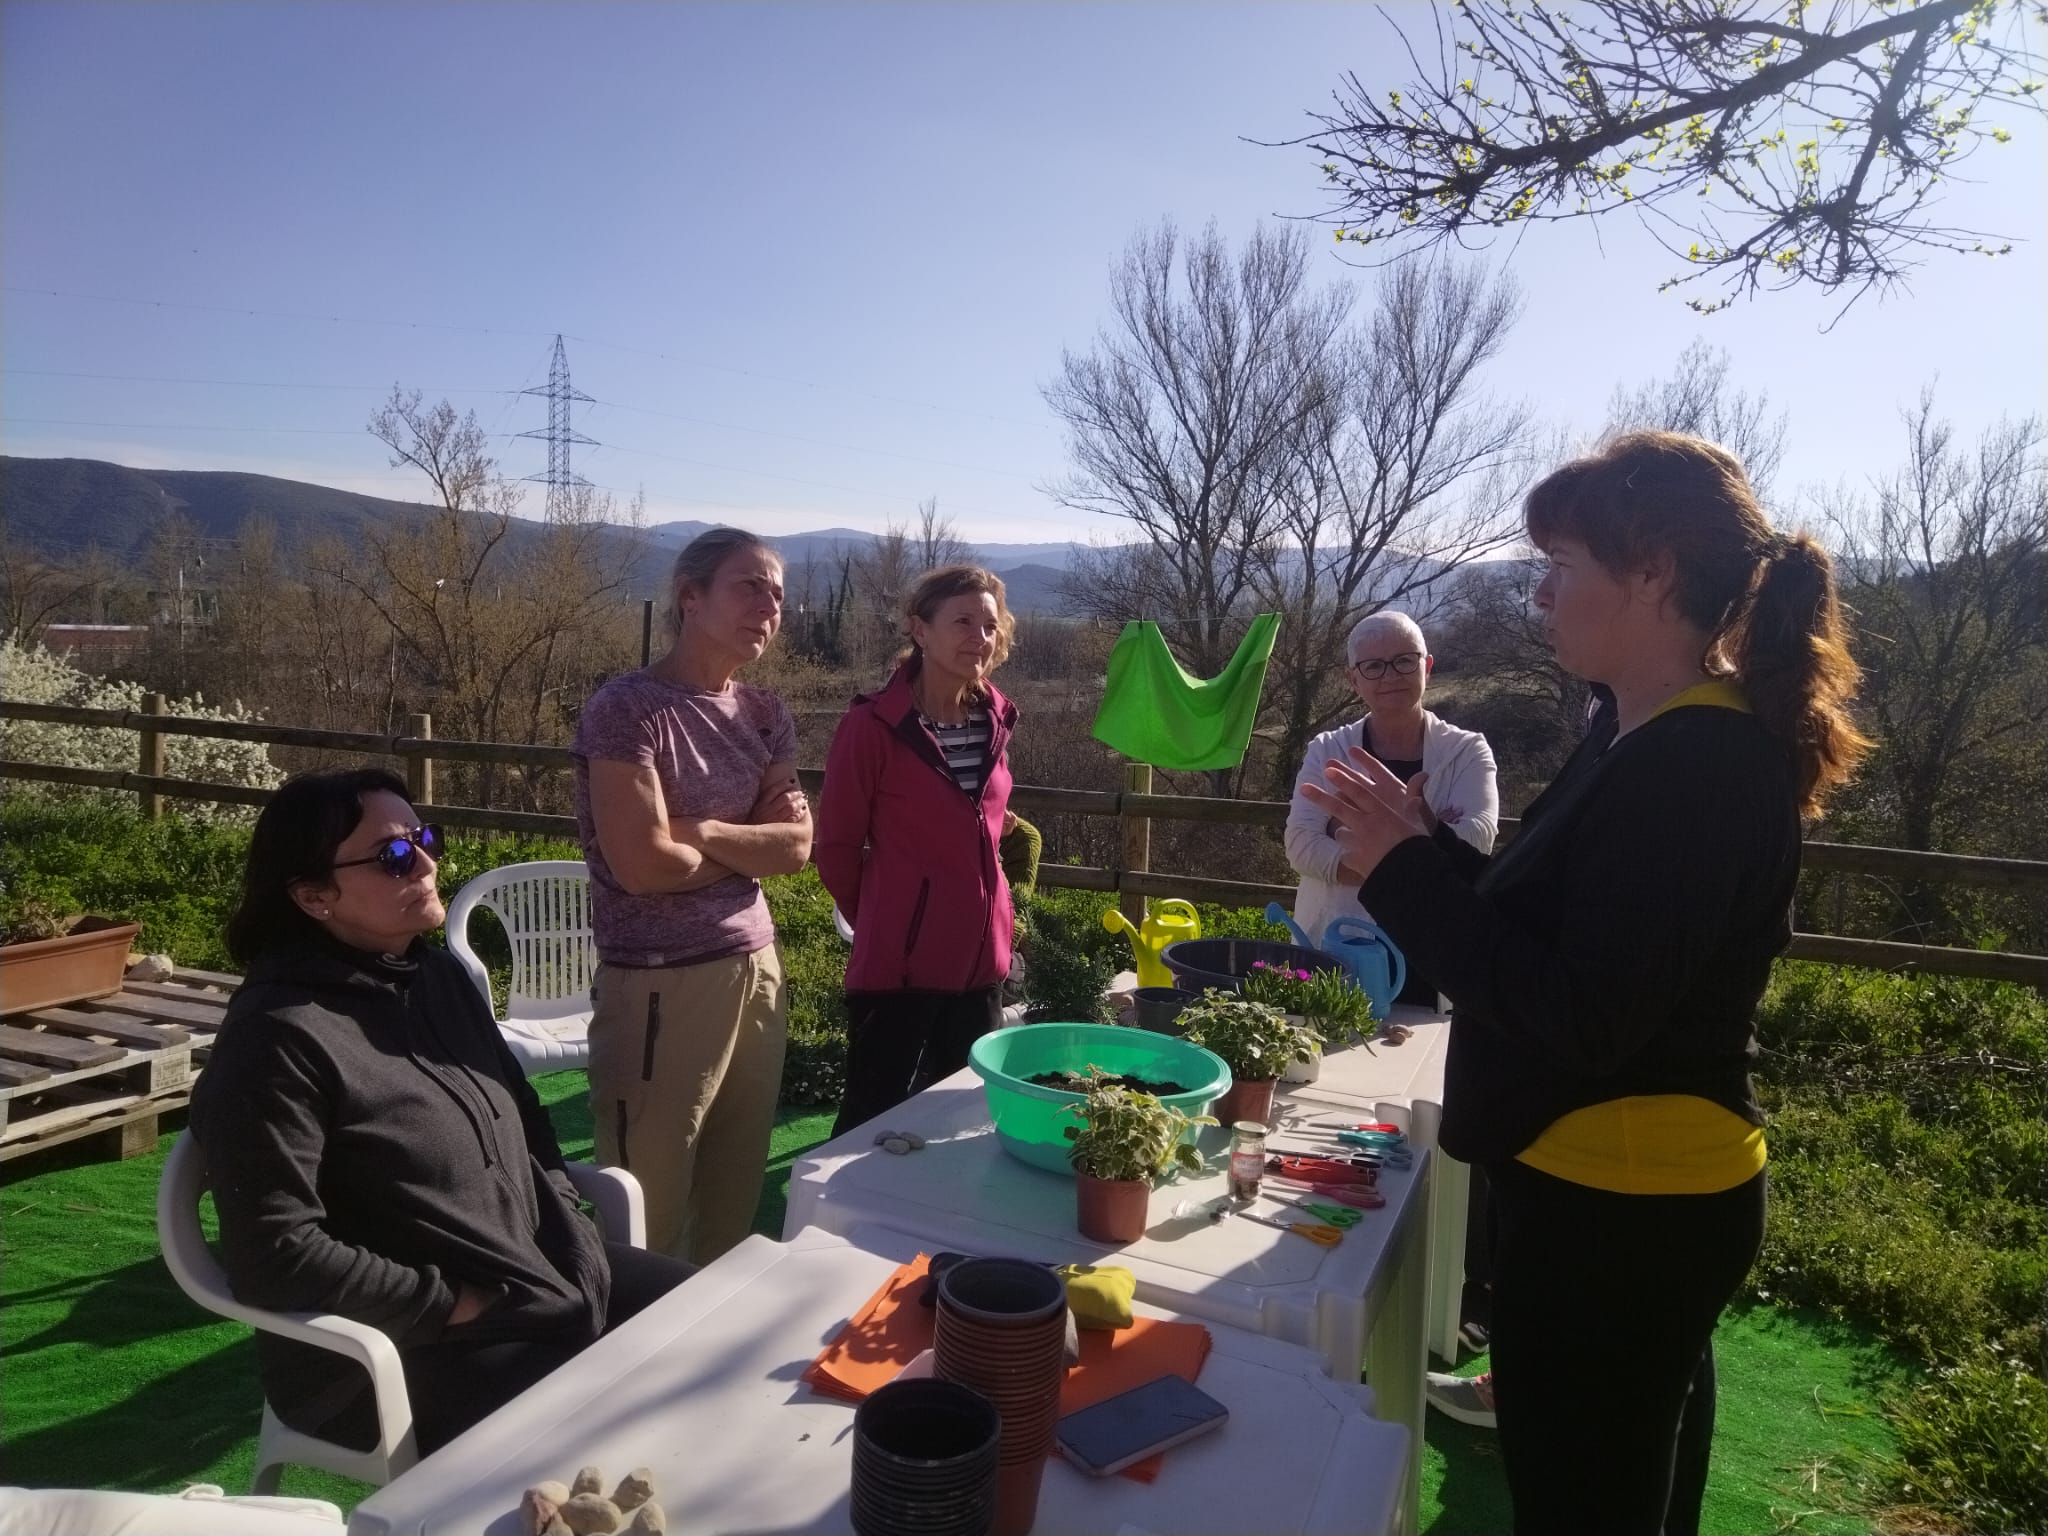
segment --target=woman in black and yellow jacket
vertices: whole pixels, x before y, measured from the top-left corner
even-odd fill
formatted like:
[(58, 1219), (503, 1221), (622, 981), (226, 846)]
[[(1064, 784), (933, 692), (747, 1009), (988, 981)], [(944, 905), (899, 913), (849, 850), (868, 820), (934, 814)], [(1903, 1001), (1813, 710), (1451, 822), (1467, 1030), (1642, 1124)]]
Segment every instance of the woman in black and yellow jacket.
[(1402, 784), (1362, 752), (1305, 790), (1340, 821), (1348, 865), (1365, 872), (1360, 899), (1454, 1004), (1441, 1144), (1492, 1176), (1496, 1241), (1491, 1387), (1518, 1532), (1687, 1533), (1697, 1529), (1715, 1407), (1711, 1331), (1761, 1246), (1765, 1196), (1763, 1119), (1750, 1084), (1754, 1008), (1789, 937), (1802, 825), (1867, 748), (1845, 713), (1854, 682), (1827, 555), (1811, 538), (1772, 530), (1736, 458), (1710, 443), (1672, 433), (1631, 433), (1552, 473), (1526, 499), (1527, 534), (1549, 563), (1535, 598), (1562, 666), (1612, 691), (1614, 701), (1548, 788), (1527, 807), (1515, 839), (1492, 857), (1426, 829)]

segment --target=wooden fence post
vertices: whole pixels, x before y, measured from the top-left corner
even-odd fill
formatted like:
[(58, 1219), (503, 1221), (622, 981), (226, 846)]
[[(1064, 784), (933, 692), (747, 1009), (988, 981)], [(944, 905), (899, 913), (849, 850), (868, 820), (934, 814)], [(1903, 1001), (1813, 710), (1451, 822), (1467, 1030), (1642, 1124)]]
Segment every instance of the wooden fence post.
[[(1149, 871), (1150, 818), (1119, 811), (1119, 820), (1122, 837), (1121, 873)], [(1153, 767), (1144, 763), (1130, 763), (1126, 765), (1124, 790), (1128, 794), (1150, 795), (1153, 787)], [(1146, 899), (1142, 894), (1120, 890), (1118, 906), (1124, 916), (1134, 923), (1142, 923), (1146, 915)]]
[[(425, 751), (406, 754), (405, 760), (405, 776), (410, 797), (416, 805), (433, 803), (434, 797), (434, 759)], [(431, 740), (433, 735), (431, 714), (416, 713), (409, 716), (409, 735), (421, 741)]]
[[(166, 772), (166, 745), (164, 736), (159, 732), (145, 728), (139, 731), (138, 773), (151, 777), (164, 777)], [(164, 795), (152, 789), (143, 789), (139, 794), (141, 813), (148, 820), (161, 819), (164, 807)], [(160, 716), (167, 713), (167, 698), (162, 692), (152, 692), (143, 701), (143, 714)]]

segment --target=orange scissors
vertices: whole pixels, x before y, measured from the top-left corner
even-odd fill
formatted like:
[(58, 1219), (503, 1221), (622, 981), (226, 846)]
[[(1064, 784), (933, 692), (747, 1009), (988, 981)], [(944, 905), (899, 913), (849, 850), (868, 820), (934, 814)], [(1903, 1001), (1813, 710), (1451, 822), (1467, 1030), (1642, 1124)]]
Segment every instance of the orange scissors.
[(1241, 1210), (1234, 1213), (1245, 1219), (1303, 1237), (1323, 1248), (1332, 1248), (1342, 1241), (1344, 1233), (1338, 1228), (1330, 1225), (1293, 1222)]

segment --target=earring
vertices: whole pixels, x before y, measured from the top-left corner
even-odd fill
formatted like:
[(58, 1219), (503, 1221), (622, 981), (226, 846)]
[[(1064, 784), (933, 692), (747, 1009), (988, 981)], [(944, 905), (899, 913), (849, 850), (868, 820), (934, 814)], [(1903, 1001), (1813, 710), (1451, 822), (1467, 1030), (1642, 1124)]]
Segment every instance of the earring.
[(327, 908), (322, 908), (319, 915), (323, 919), (331, 918), (331, 909)]

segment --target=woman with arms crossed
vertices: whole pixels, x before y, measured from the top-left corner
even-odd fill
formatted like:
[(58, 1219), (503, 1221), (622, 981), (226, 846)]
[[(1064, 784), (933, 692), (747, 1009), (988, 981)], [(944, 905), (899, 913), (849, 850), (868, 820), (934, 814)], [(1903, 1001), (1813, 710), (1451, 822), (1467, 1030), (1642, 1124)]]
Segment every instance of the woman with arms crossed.
[[(1552, 473), (1526, 498), (1526, 529), (1550, 566), (1535, 596), (1561, 664), (1615, 697), (1554, 781), (1527, 807), (1516, 839), (1490, 858), (1430, 830), (1412, 791), (1359, 751), (1303, 792), (1340, 821), (1346, 863), (1362, 875), (1360, 899), (1454, 1003), (1441, 1137), (1446, 1152), (1488, 1169), (1496, 1234), (1491, 1382), (1517, 1531), (1680, 1536), (1697, 1530), (1714, 1423), (1713, 1328), (1761, 1246), (1765, 1196), (1763, 1119), (1750, 1085), (1754, 1008), (1789, 937), (1802, 827), (1868, 748), (1845, 709), (1855, 683), (1827, 554), (1808, 536), (1774, 531), (1733, 455), (1696, 437), (1640, 431)], [(1597, 1341), (1628, 1338), (1625, 1369)]]
[(608, 682), (585, 704), (574, 741), (579, 827), (590, 871), (595, 935), (600, 961), (591, 1026), (590, 1090), (598, 1159), (634, 1172), (644, 1187), (650, 1247), (702, 1265), (748, 1235), (762, 1183), (787, 1037), (783, 974), (760, 878), (800, 870), (811, 848), (809, 807), (795, 779), (795, 723), (779, 697), (734, 679), (738, 668), (759, 658), (780, 627), (782, 559), (760, 539), (736, 529), (714, 529), (693, 540), (677, 557), (671, 583), (673, 644), (658, 661)]

